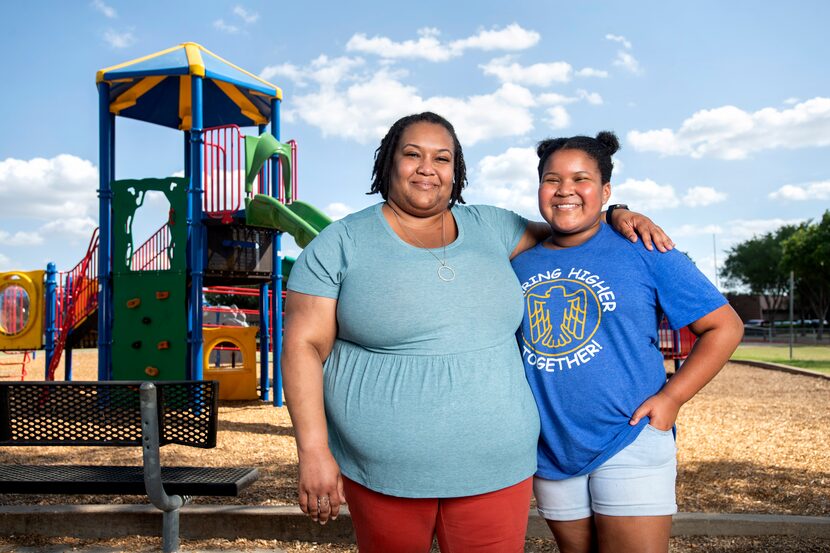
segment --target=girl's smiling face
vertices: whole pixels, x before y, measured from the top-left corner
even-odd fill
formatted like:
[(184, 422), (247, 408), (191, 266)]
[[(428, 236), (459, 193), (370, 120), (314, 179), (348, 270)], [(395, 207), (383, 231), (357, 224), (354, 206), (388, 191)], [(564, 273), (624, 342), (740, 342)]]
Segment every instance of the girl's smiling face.
[(563, 149), (557, 151), (548, 158), (543, 171), (538, 191), (539, 210), (542, 216), (549, 224), (552, 230), (551, 244), (555, 247), (571, 247), (584, 243), (600, 229), (602, 208), (611, 195), (611, 183), (602, 183), (601, 173), (597, 162), (580, 149)]

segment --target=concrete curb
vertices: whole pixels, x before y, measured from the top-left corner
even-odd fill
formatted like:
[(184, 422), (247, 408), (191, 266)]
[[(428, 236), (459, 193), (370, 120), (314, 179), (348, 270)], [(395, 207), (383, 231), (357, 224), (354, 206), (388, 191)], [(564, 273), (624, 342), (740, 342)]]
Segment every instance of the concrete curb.
[(730, 360), (730, 363), (738, 364), (760, 368), (779, 371), (794, 374), (821, 378), (830, 380), (830, 374), (812, 370), (800, 368), (782, 364), (768, 362), (744, 360)]
[[(284, 506), (189, 505), (181, 510), (180, 530), (182, 539), (234, 538), (291, 540), (338, 543), (353, 543), (354, 539), (350, 517), (348, 511), (324, 526), (311, 522), (296, 506)], [(71, 536), (81, 538), (104, 538), (121, 537), (127, 534), (157, 536), (161, 531), (161, 512), (149, 505), (56, 505), (52, 506), (8, 506), (0, 508), (0, 535)], [(672, 536), (745, 536), (784, 535), (830, 539), (830, 517), (819, 517), (784, 515), (704, 513), (679, 513), (673, 518)], [(545, 521), (534, 510), (529, 513), (528, 537), (550, 537)]]

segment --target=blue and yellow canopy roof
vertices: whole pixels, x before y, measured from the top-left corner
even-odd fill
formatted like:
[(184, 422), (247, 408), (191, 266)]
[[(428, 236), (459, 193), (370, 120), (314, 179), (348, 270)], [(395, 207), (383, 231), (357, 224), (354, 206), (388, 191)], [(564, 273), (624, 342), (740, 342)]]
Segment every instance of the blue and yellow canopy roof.
[(282, 99), (282, 92), (279, 88), (225, 60), (196, 43), (185, 43), (141, 58), (97, 71), (96, 82), (110, 83), (110, 111), (117, 115), (188, 131), (192, 123), (191, 80), (193, 76), (203, 77), (203, 124), (204, 128), (228, 124), (249, 126), (267, 123), (271, 117), (271, 99)]

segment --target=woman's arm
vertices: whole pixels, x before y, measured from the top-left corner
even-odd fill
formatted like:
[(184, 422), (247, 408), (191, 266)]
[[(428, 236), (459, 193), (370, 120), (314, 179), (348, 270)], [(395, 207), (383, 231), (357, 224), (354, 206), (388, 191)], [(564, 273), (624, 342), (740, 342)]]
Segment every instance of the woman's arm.
[(322, 524), (338, 516), (341, 504), (345, 503), (342, 480), (338, 466), (329, 449), (323, 397), (323, 379), (322, 366), (332, 349), (336, 335), (336, 310), (337, 300), (289, 291), (285, 302), (285, 319), (282, 358), (283, 383), (286, 402), (295, 431), (299, 462), (299, 484), (298, 488), (299, 504), (303, 512)]
[(737, 347), (743, 335), (743, 323), (731, 306), (726, 304), (688, 326), (699, 337), (690, 354), (681, 367), (667, 382), (659, 392), (645, 401), (634, 411), (629, 424), (636, 425), (643, 416), (650, 416), (650, 424), (658, 429), (665, 430), (672, 428), (680, 408), (708, 383), (723, 367)]
[[(674, 244), (665, 232), (647, 216), (622, 208), (616, 208), (612, 214), (612, 222), (614, 229), (633, 242), (638, 241), (638, 234), (643, 240), (645, 247), (650, 251), (655, 245), (659, 251), (664, 252), (673, 249)], [(509, 257), (511, 259), (549, 237), (551, 233), (548, 223), (530, 221), (527, 226), (525, 231), (516, 247)], [(600, 215), (605, 221), (605, 211)]]

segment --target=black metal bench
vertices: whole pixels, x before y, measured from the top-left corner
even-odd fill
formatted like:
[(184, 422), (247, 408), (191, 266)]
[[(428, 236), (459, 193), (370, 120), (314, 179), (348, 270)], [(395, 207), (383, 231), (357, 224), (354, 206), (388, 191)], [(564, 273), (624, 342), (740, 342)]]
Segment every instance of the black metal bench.
[(8, 382), (0, 383), (0, 446), (141, 446), (143, 451), (143, 466), (24, 465), (12, 464), (0, 465), (0, 493), (31, 494), (74, 494), (147, 495), (154, 506), (163, 511), (163, 549), (164, 553), (179, 551), (179, 508), (189, 502), (191, 496), (234, 496), (258, 479), (258, 470), (253, 468), (160, 467), (159, 452), (160, 445), (177, 444), (201, 448), (212, 448), (216, 446), (218, 383), (209, 381), (164, 382)]

